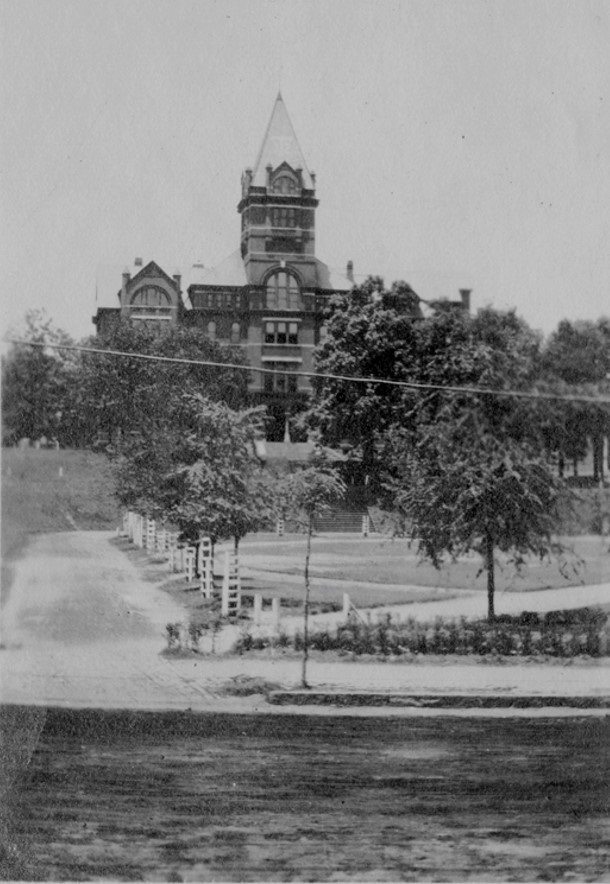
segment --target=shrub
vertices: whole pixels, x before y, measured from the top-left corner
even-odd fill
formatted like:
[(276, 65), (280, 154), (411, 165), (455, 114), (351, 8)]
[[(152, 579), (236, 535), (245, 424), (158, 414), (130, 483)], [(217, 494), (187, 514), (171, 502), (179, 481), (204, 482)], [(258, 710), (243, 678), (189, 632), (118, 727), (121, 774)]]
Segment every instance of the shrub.
[(192, 650), (196, 652), (199, 648), (199, 641), (205, 629), (203, 624), (190, 621), (188, 627), (188, 632)]
[(182, 646), (182, 624), (178, 623), (168, 623), (166, 626), (166, 632), (167, 646), (169, 651), (178, 651)]

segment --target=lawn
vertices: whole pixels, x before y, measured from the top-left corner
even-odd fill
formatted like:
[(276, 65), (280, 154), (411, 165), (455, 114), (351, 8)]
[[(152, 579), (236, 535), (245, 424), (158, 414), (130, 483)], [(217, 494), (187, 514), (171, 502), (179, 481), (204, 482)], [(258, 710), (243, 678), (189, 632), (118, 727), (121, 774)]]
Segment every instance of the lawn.
[[(373, 536), (368, 538), (319, 535), (313, 541), (310, 569), (313, 578), (334, 582), (368, 583), (387, 588), (428, 587), (438, 589), (470, 589), (486, 590), (486, 574), (481, 572), (481, 558), (474, 553), (447, 564), (439, 570), (429, 563), (420, 561), (415, 546), (407, 540)], [(606, 537), (562, 538), (566, 552), (561, 559), (530, 559), (519, 574), (506, 556), (499, 555), (496, 582), (497, 591), (524, 591), (610, 581), (610, 540)], [(258, 535), (249, 538), (241, 545), (240, 558), (243, 565), (261, 576), (266, 572), (285, 575), (289, 579), (302, 574), (306, 538), (296, 535), (280, 537)], [(373, 585), (369, 591), (377, 591)]]
[[(413, 548), (404, 540), (321, 535), (314, 538), (311, 565), (312, 585), (311, 590), (312, 614), (341, 609), (344, 592), (348, 592), (352, 603), (359, 608), (447, 599), (473, 589), (486, 592), (485, 574), (478, 574), (481, 565), (474, 554), (437, 572), (430, 564), (419, 562)], [(264, 606), (270, 606), (272, 598), (280, 598), (282, 608), (291, 608), (294, 614), (302, 607), (305, 535), (276, 536), (267, 534), (249, 536), (240, 546), (240, 569), (242, 581), (242, 599), (248, 608), (255, 593), (262, 593)], [(574, 549), (572, 564), (576, 569), (578, 555), (583, 559), (578, 570), (567, 571), (564, 577), (555, 562), (532, 562), (519, 578), (505, 561), (498, 571), (498, 591), (508, 590), (521, 591), (601, 582), (610, 580), (610, 557), (607, 539), (582, 537), (569, 541)], [(143, 576), (167, 592), (197, 619), (196, 611), (206, 609), (195, 581), (189, 585), (182, 574), (169, 575), (165, 557), (161, 555), (150, 556), (145, 551), (136, 549), (125, 539), (116, 540), (142, 572)], [(219, 592), (222, 579), (224, 552), (232, 548), (231, 543), (217, 545), (215, 561), (216, 583)]]

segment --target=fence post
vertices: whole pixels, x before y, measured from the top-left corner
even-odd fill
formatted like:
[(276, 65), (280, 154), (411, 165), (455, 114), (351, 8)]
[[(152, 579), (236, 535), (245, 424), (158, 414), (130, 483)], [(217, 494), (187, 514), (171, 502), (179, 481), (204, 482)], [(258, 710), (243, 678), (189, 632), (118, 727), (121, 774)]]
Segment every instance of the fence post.
[(362, 520), (362, 534), (364, 537), (368, 537), (370, 529), (370, 517), (367, 515), (363, 515)]
[(225, 552), (225, 566), (222, 591), (222, 597), (221, 612), (223, 616), (230, 617), (236, 617), (240, 608), (240, 588), (238, 558), (234, 553)]
[(200, 587), (203, 597), (207, 599), (212, 598), (214, 589), (213, 580), (213, 571), (212, 548), (210, 537), (200, 537), (198, 557), (199, 561), (200, 583)]
[(343, 615), (346, 619), (349, 615), (350, 610), (351, 606), (351, 602), (350, 597), (348, 593), (344, 592), (343, 595)]
[(262, 608), (262, 593), (254, 593), (254, 602), (253, 617), (254, 625), (260, 625), (261, 620)]
[(196, 551), (195, 547), (188, 546), (185, 551), (185, 558), (184, 567), (185, 569), (187, 582), (193, 582), (195, 575)]
[(280, 623), (280, 598), (275, 596), (272, 600), (272, 617), (273, 625), (276, 631), (279, 631)]
[(147, 551), (154, 551), (155, 547), (156, 533), (156, 523), (154, 519), (146, 519), (146, 540), (145, 542)]
[(285, 527), (285, 523), (283, 518), (281, 518), (277, 520), (276, 532), (279, 537), (283, 536), (284, 534)]

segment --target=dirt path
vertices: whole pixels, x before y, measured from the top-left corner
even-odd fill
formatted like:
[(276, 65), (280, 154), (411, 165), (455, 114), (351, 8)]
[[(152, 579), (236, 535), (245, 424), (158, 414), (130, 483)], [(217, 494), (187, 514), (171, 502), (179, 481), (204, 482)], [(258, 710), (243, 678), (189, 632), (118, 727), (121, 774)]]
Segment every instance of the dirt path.
[[(229, 679), (243, 674), (259, 676), (286, 688), (299, 684), (300, 660), (286, 657), (203, 657), (180, 660), (159, 656), (165, 644), (165, 624), (186, 619), (185, 611), (149, 582), (145, 582), (132, 562), (111, 542), (113, 535), (108, 532), (75, 532), (34, 537), (16, 568), (11, 596), (3, 614), (0, 686), (0, 701), (11, 703), (106, 708), (219, 710), (251, 712), (261, 706), (260, 698), (233, 698), (222, 696), (222, 687)], [(311, 686), (351, 690), (488, 691), (573, 694), (593, 694), (607, 691), (610, 669), (607, 661), (547, 666), (452, 664), (448, 665), (326, 661), (311, 659), (308, 674)], [(233, 627), (220, 642), (220, 650), (229, 648), (237, 632)]]

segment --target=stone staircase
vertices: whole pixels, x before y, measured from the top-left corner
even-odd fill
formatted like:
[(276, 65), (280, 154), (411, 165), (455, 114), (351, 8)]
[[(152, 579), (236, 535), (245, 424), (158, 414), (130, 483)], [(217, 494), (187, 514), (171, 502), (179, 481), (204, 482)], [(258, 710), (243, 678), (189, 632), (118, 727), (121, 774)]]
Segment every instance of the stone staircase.
[[(361, 510), (356, 512), (335, 511), (323, 517), (316, 518), (314, 522), (314, 528), (317, 533), (330, 533), (334, 532), (347, 533), (362, 533), (363, 519), (369, 513), (365, 510)], [(374, 530), (372, 520), (369, 520), (369, 532)]]

